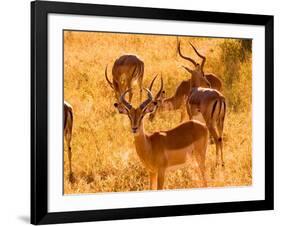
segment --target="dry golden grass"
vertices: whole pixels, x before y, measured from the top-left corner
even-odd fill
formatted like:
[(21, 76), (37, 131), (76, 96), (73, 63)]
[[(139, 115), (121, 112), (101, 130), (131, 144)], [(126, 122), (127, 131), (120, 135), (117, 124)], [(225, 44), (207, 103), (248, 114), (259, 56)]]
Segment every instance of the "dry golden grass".
[[(66, 152), (64, 157), (64, 194), (147, 190), (149, 186), (148, 175), (137, 155), (135, 149), (128, 118), (118, 113), (113, 106), (115, 100), (112, 90), (105, 81), (104, 72), (107, 63), (110, 69), (116, 58), (126, 53), (137, 54), (145, 62), (144, 86), (148, 86), (154, 75), (162, 73), (167, 96), (172, 95), (180, 82), (190, 77), (180, 66), (185, 63), (176, 53), (177, 37), (169, 36), (135, 35), (87, 32), (74, 32), (66, 31), (64, 38), (64, 98), (73, 106), (74, 114), (74, 122), (72, 146), (73, 156), (72, 165), (76, 181), (72, 185), (68, 180), (68, 162)], [(241, 54), (242, 49), (239, 40), (180, 37), (184, 53), (199, 60), (189, 46), (188, 41), (192, 42), (199, 50), (207, 56), (206, 70), (216, 74), (223, 80), (224, 90), (228, 106), (225, 124), (224, 137), (224, 147), (225, 169), (215, 168), (215, 144), (208, 146), (206, 165), (208, 186), (241, 186), (252, 185), (252, 152), (251, 97), (251, 51)], [(184, 168), (168, 173), (165, 180), (165, 189), (195, 188), (203, 185), (197, 174), (196, 164), (192, 163)], [(180, 112), (164, 112), (158, 114), (154, 123), (144, 119), (145, 127), (149, 132), (174, 128), (180, 121)], [(137, 104), (138, 97), (136, 94), (133, 103)]]

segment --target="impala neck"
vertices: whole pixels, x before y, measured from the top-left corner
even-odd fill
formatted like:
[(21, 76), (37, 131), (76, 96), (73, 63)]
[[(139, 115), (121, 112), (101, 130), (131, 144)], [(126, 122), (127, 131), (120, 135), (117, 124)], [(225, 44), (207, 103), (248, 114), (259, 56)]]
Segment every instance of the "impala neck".
[(135, 134), (134, 137), (136, 150), (139, 157), (142, 161), (146, 163), (148, 160), (149, 162), (149, 156), (151, 152), (150, 151), (151, 148), (150, 143), (145, 131), (144, 126), (142, 121), (139, 128), (139, 130), (138, 134)]
[(195, 88), (200, 87), (201, 83), (200, 85), (200, 80), (195, 76), (197, 75), (192, 75), (191, 77), (190, 88)]
[(191, 88), (197, 88), (199, 87), (210, 88), (210, 84), (207, 79), (203, 77), (204, 75), (205, 74), (201, 71), (194, 71), (192, 74), (191, 79), (191, 83), (190, 81)]
[(161, 104), (160, 108), (163, 112), (163, 110), (169, 111), (176, 110), (180, 108), (183, 102), (185, 96), (184, 95), (176, 97), (174, 96), (164, 99), (162, 105)]

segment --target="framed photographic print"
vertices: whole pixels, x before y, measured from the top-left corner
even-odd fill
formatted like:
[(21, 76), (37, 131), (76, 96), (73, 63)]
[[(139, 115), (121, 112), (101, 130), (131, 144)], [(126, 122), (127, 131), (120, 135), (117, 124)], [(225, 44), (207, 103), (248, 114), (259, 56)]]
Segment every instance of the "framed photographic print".
[(36, 1), (31, 3), (31, 224), (41, 224), (171, 216), (198, 214), (266, 210), (273, 210), (273, 16), (117, 6)]

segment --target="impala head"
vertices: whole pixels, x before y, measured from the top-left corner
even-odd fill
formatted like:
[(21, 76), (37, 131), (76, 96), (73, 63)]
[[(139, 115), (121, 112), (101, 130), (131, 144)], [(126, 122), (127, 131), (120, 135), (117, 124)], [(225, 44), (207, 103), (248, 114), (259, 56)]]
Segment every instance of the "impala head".
[[(149, 120), (152, 121), (153, 121), (154, 118), (158, 109), (160, 108), (158, 107), (161, 107), (165, 98), (165, 91), (163, 89), (163, 79), (161, 74), (161, 82), (160, 89), (156, 95), (155, 96), (153, 101), (157, 104), (156, 105), (154, 109), (154, 111), (149, 114)], [(156, 76), (155, 76), (150, 85), (149, 89), (151, 92), (155, 79), (158, 77)]]
[[(108, 64), (105, 69), (105, 76), (106, 80), (111, 88), (112, 88), (115, 94), (117, 101), (119, 101), (119, 97), (126, 91), (128, 83), (127, 85), (127, 83), (123, 83), (120, 81), (118, 81), (113, 78), (112, 83), (109, 79), (107, 73), (107, 68)], [(135, 72), (137, 68), (137, 66), (135, 66), (134, 71), (133, 69), (132, 75), (136, 73)]]
[[(120, 114), (125, 114), (129, 117), (131, 126), (132, 133), (136, 134), (137, 135), (142, 124), (142, 121), (145, 115), (154, 111), (157, 105), (157, 103), (154, 99), (150, 90), (146, 88), (143, 89), (147, 92), (147, 99), (143, 102), (136, 108), (133, 107), (129, 102), (125, 100), (125, 96), (129, 91), (129, 89), (122, 94), (120, 98), (120, 101), (114, 104), (115, 108), (116, 107)], [(162, 92), (161, 88), (160, 90), (160, 94)]]
[(194, 46), (190, 43), (191, 46), (195, 52), (202, 60), (201, 64), (197, 63), (196, 61), (189, 57), (185, 56), (181, 53), (180, 42), (178, 42), (178, 52), (181, 58), (182, 58), (192, 63), (194, 67), (194, 69), (191, 69), (186, 66), (182, 66), (185, 70), (189, 72), (191, 75), (192, 86), (199, 87), (205, 87), (209, 88), (210, 87), (210, 83), (209, 82), (205, 76), (204, 71), (204, 66), (206, 59), (206, 57), (200, 54)]

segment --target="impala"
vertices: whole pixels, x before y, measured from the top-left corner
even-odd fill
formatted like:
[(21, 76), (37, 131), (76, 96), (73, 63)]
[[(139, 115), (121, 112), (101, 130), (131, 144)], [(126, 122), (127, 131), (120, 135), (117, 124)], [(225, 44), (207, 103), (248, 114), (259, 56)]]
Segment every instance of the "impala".
[(71, 143), (72, 137), (73, 119), (73, 110), (71, 105), (65, 101), (64, 102), (64, 137), (66, 142), (68, 155), (69, 165), (69, 180), (70, 182), (74, 182), (74, 176), (72, 170), (72, 156)]
[[(163, 99), (158, 107), (154, 112), (149, 115), (149, 119), (152, 121), (154, 118), (157, 112), (169, 111), (176, 110), (181, 110), (181, 117), (180, 121), (183, 122), (186, 117), (186, 101), (188, 96), (190, 92), (190, 88), (191, 84), (190, 83), (190, 79), (181, 82), (176, 89), (174, 95), (168, 98)], [(219, 78), (213, 74), (210, 73), (205, 75), (211, 86), (211, 87), (220, 91), (221, 89), (222, 84)]]
[(142, 98), (142, 85), (144, 69), (144, 65), (143, 61), (138, 58), (137, 56), (133, 55), (123, 55), (115, 61), (112, 70), (112, 78), (113, 76), (112, 83), (109, 79), (107, 75), (107, 65), (105, 71), (105, 76), (108, 83), (113, 90), (114, 90), (117, 101), (123, 92), (129, 89), (129, 101), (131, 101), (133, 93), (132, 94), (132, 89), (131, 89), (134, 83), (137, 83), (139, 87), (140, 93), (140, 102)]
[(191, 83), (190, 81), (191, 88), (196, 87), (203, 87), (210, 88), (211, 86), (210, 82), (207, 79), (204, 72), (204, 66), (206, 61), (206, 57), (205, 57), (198, 52), (194, 46), (190, 43), (193, 49), (196, 53), (202, 60), (201, 64), (198, 63), (191, 58), (186, 56), (185, 56), (181, 53), (180, 42), (178, 44), (178, 52), (181, 58), (182, 58), (189, 61), (190, 62), (194, 65), (194, 69), (191, 69), (186, 66), (183, 66), (184, 69), (188, 71), (191, 75)]
[[(189, 121), (181, 124), (171, 130), (154, 132), (155, 133), (150, 134), (145, 131), (143, 119), (145, 115), (154, 111), (157, 104), (153, 99), (150, 89), (145, 89), (148, 95), (147, 99), (136, 108), (133, 107), (130, 103), (125, 100), (125, 96), (130, 90), (125, 91), (120, 97), (120, 101), (113, 105), (118, 109), (119, 113), (128, 115), (131, 125), (131, 130), (134, 136), (134, 139), (136, 151), (141, 161), (150, 174), (150, 189), (163, 189), (165, 175), (166, 171), (182, 165), (190, 161), (193, 155), (197, 162), (204, 185), (207, 186), (205, 178), (205, 160), (208, 138), (208, 130), (205, 125), (197, 121)], [(163, 82), (161, 78), (161, 88), (157, 95), (162, 94)]]
[(222, 140), (223, 132), (224, 122), (226, 111), (226, 105), (224, 96), (217, 90), (208, 88), (204, 88), (210, 85), (204, 73), (204, 66), (206, 59), (206, 57), (200, 54), (194, 46), (190, 43), (191, 46), (195, 52), (202, 60), (201, 64), (197, 63), (192, 59), (188, 57), (182, 55), (180, 51), (180, 42), (178, 48), (181, 57), (189, 61), (194, 65), (194, 70), (187, 67), (183, 67), (191, 74), (191, 89), (186, 104), (187, 111), (190, 118), (192, 118), (200, 113), (202, 115), (211, 135), (214, 139), (216, 146), (216, 165), (219, 166), (219, 151), (220, 153), (221, 161), (221, 165), (224, 166), (223, 153), (223, 144)]

